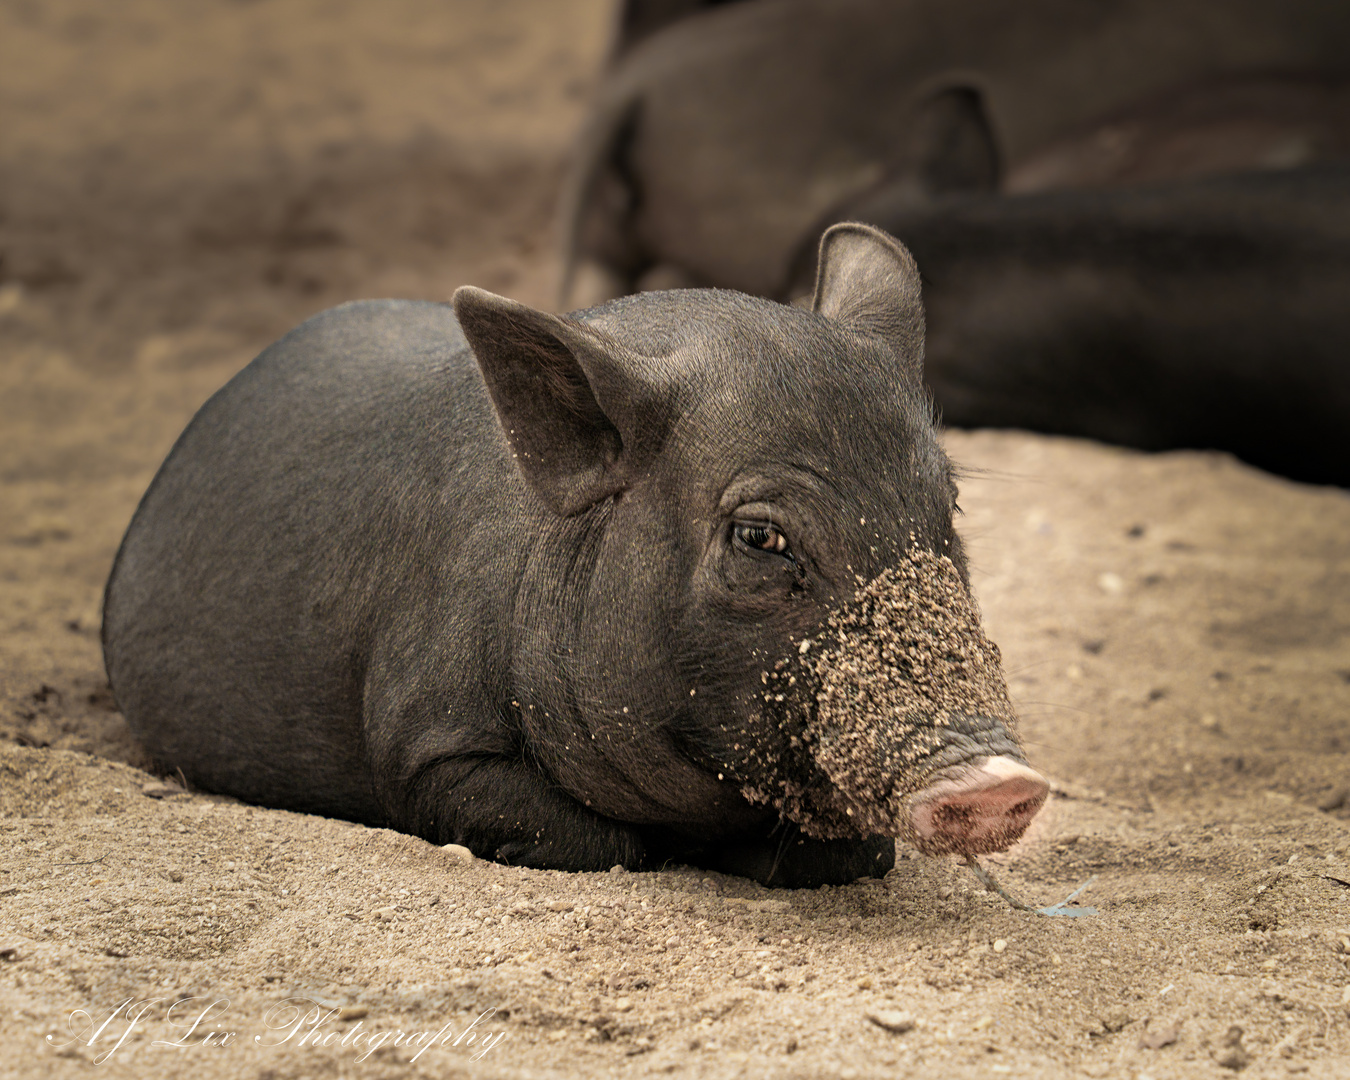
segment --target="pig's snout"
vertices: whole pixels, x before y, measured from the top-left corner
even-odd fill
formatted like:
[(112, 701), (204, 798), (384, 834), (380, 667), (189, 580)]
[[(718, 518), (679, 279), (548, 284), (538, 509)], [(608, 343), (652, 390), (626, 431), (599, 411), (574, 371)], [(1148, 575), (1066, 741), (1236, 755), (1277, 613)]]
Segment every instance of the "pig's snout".
[(928, 785), (910, 798), (910, 821), (914, 841), (921, 852), (931, 855), (950, 854), (975, 855), (1004, 850), (1019, 838), (1046, 799), (1050, 786), (1038, 772), (1010, 757), (1000, 755), (980, 759), (939, 772)]

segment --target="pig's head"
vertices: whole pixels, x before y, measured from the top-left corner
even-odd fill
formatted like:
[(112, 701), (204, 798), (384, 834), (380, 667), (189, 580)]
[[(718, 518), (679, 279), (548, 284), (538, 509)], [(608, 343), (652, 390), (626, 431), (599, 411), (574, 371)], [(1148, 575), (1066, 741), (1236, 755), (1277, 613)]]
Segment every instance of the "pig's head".
[(736, 830), (771, 808), (816, 837), (905, 836), (926, 852), (972, 854), (1005, 848), (1020, 835), (1045, 799), (1047, 783), (1025, 763), (996, 650), (981, 629), (954, 520), (956, 489), (922, 381), (923, 322), (917, 271), (904, 247), (874, 228), (846, 223), (823, 237), (813, 311), (726, 292), (691, 290), (630, 297), (573, 317), (555, 317), (471, 288), (456, 293), (455, 309), (483, 373), (515, 463), (542, 506), (516, 614), (515, 720), (522, 725), (527, 753), (579, 799), (609, 817), (688, 830)]

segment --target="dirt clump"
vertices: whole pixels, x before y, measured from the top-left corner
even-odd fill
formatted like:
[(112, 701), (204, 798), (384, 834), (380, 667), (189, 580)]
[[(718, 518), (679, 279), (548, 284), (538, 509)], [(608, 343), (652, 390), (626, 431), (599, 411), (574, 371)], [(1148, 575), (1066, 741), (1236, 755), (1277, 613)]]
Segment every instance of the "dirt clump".
[[(906, 835), (910, 823), (905, 801), (943, 763), (938, 752), (952, 743), (953, 729), (970, 739), (999, 725), (1007, 738), (1016, 738), (1016, 718), (1003, 675), (999, 650), (982, 630), (977, 604), (951, 559), (916, 545), (912, 538), (903, 558), (870, 581), (859, 580), (855, 596), (831, 612), (818, 635), (800, 640), (797, 654), (779, 662), (765, 676), (764, 702), (811, 760), (808, 770), (798, 756), (796, 776), (785, 775), (771, 795), (755, 785), (746, 794), (772, 802), (814, 837)], [(820, 773), (829, 783), (802, 781), (796, 777)]]

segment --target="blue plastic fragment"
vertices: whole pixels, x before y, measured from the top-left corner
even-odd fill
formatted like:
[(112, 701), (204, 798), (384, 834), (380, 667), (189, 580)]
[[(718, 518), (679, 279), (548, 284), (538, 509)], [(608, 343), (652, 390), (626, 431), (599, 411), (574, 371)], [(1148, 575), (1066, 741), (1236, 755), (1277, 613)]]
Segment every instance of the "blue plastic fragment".
[(1078, 917), (1094, 915), (1098, 914), (1098, 909), (1094, 907), (1070, 907), (1062, 903), (1037, 909), (1036, 914), (1052, 917), (1060, 916), (1067, 917)]
[(1065, 900), (1051, 906), (1036, 909), (1037, 913), (1045, 916), (1079, 917), (1099, 914), (1095, 907), (1073, 907), (1067, 906), (1096, 880), (1095, 875), (1068, 896)]

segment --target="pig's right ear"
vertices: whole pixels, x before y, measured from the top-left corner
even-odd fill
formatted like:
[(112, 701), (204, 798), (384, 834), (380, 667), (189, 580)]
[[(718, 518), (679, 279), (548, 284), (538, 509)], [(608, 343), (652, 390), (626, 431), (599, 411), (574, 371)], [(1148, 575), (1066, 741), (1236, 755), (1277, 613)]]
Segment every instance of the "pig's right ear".
[(525, 479), (555, 513), (568, 517), (624, 489), (636, 464), (647, 457), (664, 426), (657, 421), (650, 366), (603, 333), (576, 320), (549, 314), (467, 285), (454, 292), (455, 315), (476, 358), (512, 453)]
[(817, 313), (874, 334), (885, 340), (901, 363), (916, 374), (921, 373), (924, 344), (924, 322), (918, 269), (909, 251), (898, 241), (875, 226), (847, 221), (830, 227), (822, 237), (819, 250), (817, 277), (813, 308)]

